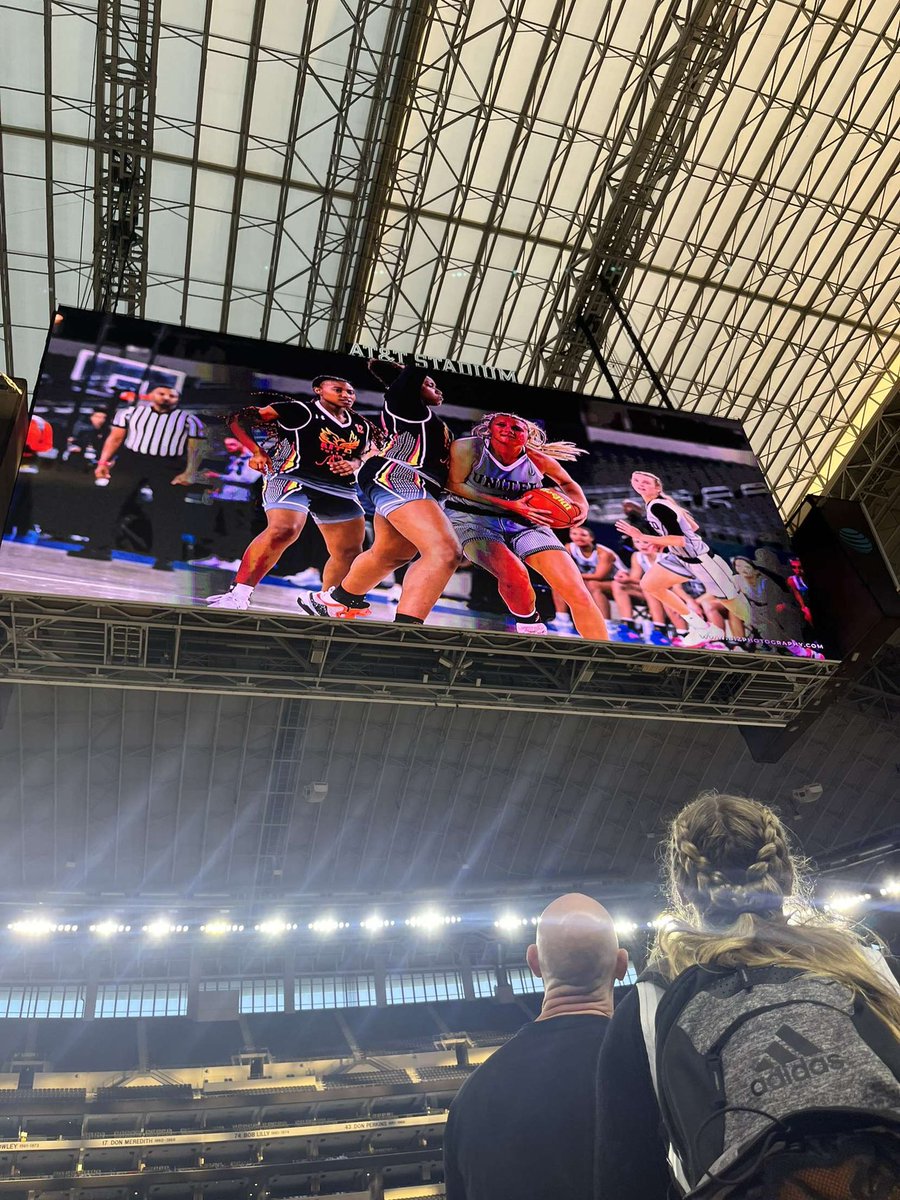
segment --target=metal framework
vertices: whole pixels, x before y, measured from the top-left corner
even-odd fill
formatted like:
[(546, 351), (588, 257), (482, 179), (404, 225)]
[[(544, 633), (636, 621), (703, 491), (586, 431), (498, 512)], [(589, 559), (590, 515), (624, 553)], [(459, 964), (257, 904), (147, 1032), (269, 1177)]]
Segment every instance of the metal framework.
[(641, 87), (631, 93), (605, 168), (605, 187), (594, 193), (599, 212), (583, 229), (581, 246), (573, 259), (561, 294), (556, 295), (556, 310), (549, 319), (560, 332), (542, 359), (543, 382), (550, 386), (574, 387), (588, 348), (578, 317), (586, 323), (595, 338), (603, 338), (613, 313), (609, 290), (623, 285), (631, 265), (640, 261), (650, 230), (663, 201), (663, 189), (682, 165), (706, 108), (712, 101), (755, 5), (749, 0), (702, 0), (681, 10), (670, 11), (671, 22), (661, 22), (645, 63)]
[(864, 504), (884, 550), (895, 571), (900, 573), (900, 390), (895, 390), (852, 454), (844, 463), (829, 488), (829, 494), (840, 498), (860, 501)]
[(121, 282), (123, 303), (142, 316), (282, 340), (337, 347), (358, 332), (364, 341), (517, 368), (523, 376), (568, 380), (590, 391), (607, 389), (600, 369), (586, 358), (574, 318), (585, 312), (625, 399), (657, 403), (652, 383), (626, 333), (606, 321), (597, 281), (612, 262), (617, 294), (676, 407), (742, 419), (785, 515), (794, 514), (807, 490), (822, 491), (886, 400), (885, 380), (896, 379), (900, 238), (893, 202), (900, 155), (900, 98), (889, 82), (900, 39), (900, 0), (740, 0), (668, 0), (661, 4), (574, 0), (309, 0), (301, 21), (289, 0), (227, 6), (213, 0), (163, 12), (154, 0), (27, 0), (0, 10), (0, 38), (18, 49), (0, 84), (0, 319), (7, 367), (33, 380), (53, 304), (99, 301)]
[(151, 162), (157, 71), (157, 49), (160, 27), (157, 0), (100, 0), (97, 16), (96, 121), (94, 168), (94, 234), (93, 307), (116, 312), (120, 305), (131, 315), (140, 312), (145, 294), (148, 259), (146, 223), (150, 197)]
[[(685, 651), (551, 638), (537, 640), (467, 631), (375, 623), (324, 623), (142, 606), (113, 606), (56, 599), (6, 599), (0, 606), (5, 643), (0, 649), (0, 674), (8, 681), (193, 691), (313, 699), (362, 700), (393, 705), (411, 704), (569, 714), (607, 715), (784, 726), (825, 701), (833, 683), (836, 664), (817, 660)], [(278, 756), (290, 773), (288, 750)]]

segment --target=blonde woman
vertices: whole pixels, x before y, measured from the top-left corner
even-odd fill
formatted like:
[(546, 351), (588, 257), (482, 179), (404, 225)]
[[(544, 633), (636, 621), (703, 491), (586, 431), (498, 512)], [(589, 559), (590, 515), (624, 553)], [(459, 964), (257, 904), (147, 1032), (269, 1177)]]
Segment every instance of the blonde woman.
[[(661, 920), (646, 979), (618, 1006), (600, 1060), (596, 1195), (604, 1200), (665, 1200), (696, 1185), (662, 1134), (663, 1112), (673, 1145), (672, 1113), (693, 1127), (694, 1167), (704, 1147), (724, 1159), (750, 1130), (749, 1157), (736, 1175), (707, 1165), (706, 1183), (696, 1194), (707, 1200), (893, 1200), (900, 1196), (900, 990), (884, 959), (851, 928), (814, 909), (805, 899), (798, 862), (781, 821), (769, 807), (744, 797), (706, 793), (683, 809), (672, 822), (665, 852), (669, 910)], [(682, 1024), (669, 1025), (674, 1000), (691, 992), (692, 1013), (710, 1042), (700, 1054)], [(721, 1090), (706, 1121), (686, 1111), (695, 1100), (700, 1113), (712, 1061)], [(669, 1071), (671, 1056), (690, 1045), (691, 1069), (677, 1077)], [(736, 1104), (727, 1086), (741, 1070), (751, 1079), (746, 1097)], [(763, 1036), (745, 1031), (743, 1044), (734, 1039), (734, 1029), (759, 1029), (734, 1013), (749, 1006)], [(673, 1110), (671, 1089), (688, 1084), (691, 1101)], [(664, 990), (657, 1009), (646, 1002), (655, 979)], [(756, 1122), (775, 1131), (760, 1146), (754, 1141)], [(817, 1088), (820, 1103), (812, 1107), (801, 1099)], [(718, 1037), (723, 1014), (732, 1040)], [(648, 1045), (658, 1036), (657, 1054), (648, 1054)]]
[(523, 502), (522, 497), (548, 480), (577, 508), (576, 526), (584, 523), (589, 505), (581, 488), (560, 463), (574, 460), (584, 451), (567, 442), (548, 442), (544, 431), (530, 421), (510, 413), (490, 413), (472, 430), (471, 436), (456, 439), (451, 448), (446, 510), (466, 557), (495, 576), (500, 594), (521, 633), (542, 634), (548, 630), (536, 611), (536, 601), (527, 568), (532, 568), (546, 581), (569, 610), (576, 629), (582, 637), (607, 641), (607, 625), (584, 581), (578, 567), (550, 526), (550, 520)]
[(658, 551), (657, 561), (642, 579), (643, 590), (686, 619), (688, 633), (681, 643), (686, 646), (698, 646), (721, 638), (722, 630), (695, 616), (678, 587), (687, 579), (698, 580), (710, 596), (720, 601), (727, 610), (734, 638), (742, 638), (749, 615), (748, 603), (740, 592), (730, 564), (712, 551), (702, 537), (696, 520), (686, 509), (665, 493), (662, 480), (651, 472), (635, 471), (631, 477), (631, 485), (644, 503), (646, 519), (654, 534), (648, 534), (626, 520), (616, 521), (617, 530), (629, 538), (642, 537)]

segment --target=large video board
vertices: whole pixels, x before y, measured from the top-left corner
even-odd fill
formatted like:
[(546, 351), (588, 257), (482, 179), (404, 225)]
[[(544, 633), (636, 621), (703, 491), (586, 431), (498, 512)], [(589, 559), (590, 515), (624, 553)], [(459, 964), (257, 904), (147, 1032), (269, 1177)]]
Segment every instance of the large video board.
[(742, 429), (736, 423), (520, 385), (507, 372), (419, 355), (393, 355), (357, 345), (347, 354), (311, 350), (66, 308), (56, 316), (41, 367), (27, 443), (0, 555), (0, 591), (325, 618), (388, 621), (735, 652), (820, 655), (785, 530)]

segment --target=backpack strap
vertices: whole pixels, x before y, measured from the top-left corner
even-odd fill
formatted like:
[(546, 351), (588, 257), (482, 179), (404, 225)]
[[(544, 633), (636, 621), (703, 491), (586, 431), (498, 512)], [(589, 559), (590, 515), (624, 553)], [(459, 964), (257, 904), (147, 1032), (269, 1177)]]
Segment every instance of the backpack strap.
[[(660, 1094), (657, 1071), (657, 1052), (656, 1021), (657, 1009), (665, 991), (660, 977), (649, 975), (637, 981), (636, 987), (639, 1002), (641, 1029), (648, 1059), (651, 1078), (658, 1105), (660, 1101)], [(692, 1190), (682, 1162), (670, 1140), (667, 1138), (667, 1161), (673, 1177), (684, 1195)]]
[(641, 1030), (648, 1059), (653, 1088), (659, 1101), (659, 1090), (657, 1074), (656, 1037), (656, 1015), (659, 1004), (665, 990), (652, 977), (639, 981), (636, 985), (639, 1003)]

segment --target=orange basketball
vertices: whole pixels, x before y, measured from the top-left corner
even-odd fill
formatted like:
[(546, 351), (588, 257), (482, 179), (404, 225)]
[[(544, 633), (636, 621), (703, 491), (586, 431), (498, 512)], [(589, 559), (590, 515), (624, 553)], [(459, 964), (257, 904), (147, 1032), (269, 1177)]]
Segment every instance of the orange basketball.
[(528, 491), (520, 498), (524, 503), (534, 510), (552, 518), (551, 527), (561, 529), (570, 527), (579, 514), (579, 508), (559, 491), (552, 488), (541, 488)]

